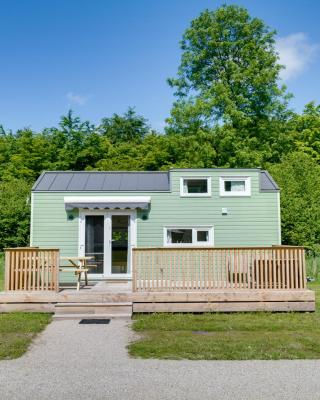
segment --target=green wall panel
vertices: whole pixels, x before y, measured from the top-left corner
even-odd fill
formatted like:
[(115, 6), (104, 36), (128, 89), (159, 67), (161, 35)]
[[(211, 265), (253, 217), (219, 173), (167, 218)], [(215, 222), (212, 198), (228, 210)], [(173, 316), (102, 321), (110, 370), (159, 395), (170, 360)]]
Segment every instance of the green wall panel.
[[(63, 256), (73, 256), (78, 254), (78, 233), (79, 229), (78, 212), (73, 210), (74, 220), (69, 220), (64, 205), (64, 196), (107, 196), (132, 196), (151, 195), (151, 207), (147, 221), (141, 218), (145, 212), (138, 212), (137, 229), (137, 246), (163, 246), (163, 227), (173, 225), (187, 226), (192, 225), (214, 225), (214, 240), (216, 246), (254, 246), (279, 244), (278, 193), (259, 193), (259, 171), (244, 172), (211, 170), (207, 171), (171, 171), (172, 193), (122, 192), (55, 192), (33, 192), (33, 199), (31, 229), (32, 245), (54, 247), (59, 247)], [(219, 176), (251, 176), (251, 197), (219, 197)], [(180, 180), (181, 176), (211, 176), (212, 196), (192, 198), (180, 197)], [(222, 208), (228, 208), (228, 215), (222, 215)]]

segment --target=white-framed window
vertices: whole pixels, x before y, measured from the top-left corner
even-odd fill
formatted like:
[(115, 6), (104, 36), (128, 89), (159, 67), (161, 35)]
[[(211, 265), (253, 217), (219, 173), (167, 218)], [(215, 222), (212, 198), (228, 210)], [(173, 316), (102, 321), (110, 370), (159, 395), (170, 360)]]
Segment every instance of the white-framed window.
[(251, 181), (250, 177), (220, 177), (220, 196), (228, 196), (232, 197), (243, 196), (251, 196)]
[(214, 246), (214, 232), (212, 226), (198, 226), (194, 227), (190, 226), (169, 226), (164, 228), (164, 246), (173, 246), (171, 247), (182, 246), (188, 247), (197, 246)]
[(180, 180), (180, 195), (183, 197), (210, 197), (211, 195), (211, 178), (209, 177), (181, 177)]

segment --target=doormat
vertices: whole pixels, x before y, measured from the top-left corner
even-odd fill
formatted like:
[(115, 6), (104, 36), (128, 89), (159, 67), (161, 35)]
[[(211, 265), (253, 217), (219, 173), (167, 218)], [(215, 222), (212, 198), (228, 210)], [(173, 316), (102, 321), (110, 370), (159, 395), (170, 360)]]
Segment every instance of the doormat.
[(108, 324), (110, 323), (110, 319), (83, 319), (78, 323), (81, 324)]

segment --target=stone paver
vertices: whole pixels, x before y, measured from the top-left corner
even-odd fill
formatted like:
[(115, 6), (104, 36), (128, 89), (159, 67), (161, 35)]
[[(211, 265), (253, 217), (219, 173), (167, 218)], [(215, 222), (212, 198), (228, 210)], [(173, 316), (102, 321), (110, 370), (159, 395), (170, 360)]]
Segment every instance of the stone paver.
[(79, 325), (77, 321), (55, 321), (40, 335), (27, 353), (20, 359), (0, 362), (0, 400), (20, 400), (55, 399), (77, 400), (86, 399), (126, 399), (130, 400), (177, 399), (228, 399), (241, 400), (276, 399), (304, 400), (320, 398), (320, 361), (169, 361), (132, 359), (127, 355), (126, 346), (132, 338), (129, 321), (114, 320), (108, 325)]

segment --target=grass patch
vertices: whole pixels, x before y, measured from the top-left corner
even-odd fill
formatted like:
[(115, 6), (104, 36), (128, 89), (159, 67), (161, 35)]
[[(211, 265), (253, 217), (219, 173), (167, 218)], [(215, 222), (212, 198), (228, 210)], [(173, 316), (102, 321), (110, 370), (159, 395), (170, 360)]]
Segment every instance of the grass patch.
[(306, 270), (307, 276), (314, 280), (318, 282), (320, 281), (320, 257), (318, 256), (314, 256), (306, 255)]
[(141, 339), (129, 344), (129, 352), (132, 356), (144, 358), (204, 360), (246, 360), (261, 359), (266, 360), (289, 359), (320, 359), (320, 283), (313, 283), (308, 286), (316, 291), (317, 309), (315, 313), (236, 313), (232, 314), (222, 313), (190, 314), (182, 314), (160, 313), (151, 315), (139, 314), (134, 317), (133, 330), (142, 335)]
[[(0, 314), (0, 360), (5, 360), (17, 358), (21, 356), (25, 353), (34, 337), (46, 327), (51, 321), (51, 314), (39, 313), (29, 313), (16, 312), (12, 313), (8, 313)], [(4, 289), (4, 254), (0, 252), (0, 291)]]
[(12, 313), (0, 314), (0, 360), (17, 358), (25, 353), (34, 337), (45, 328), (52, 318), (50, 314), (40, 313), (20, 313)]

